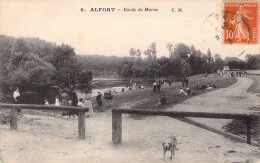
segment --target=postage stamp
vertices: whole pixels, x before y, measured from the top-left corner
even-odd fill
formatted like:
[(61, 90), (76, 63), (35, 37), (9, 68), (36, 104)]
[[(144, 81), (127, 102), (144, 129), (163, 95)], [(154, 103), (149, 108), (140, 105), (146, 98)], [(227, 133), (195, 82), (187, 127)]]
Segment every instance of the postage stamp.
[(258, 40), (258, 3), (256, 2), (250, 2), (236, 1), (233, 1), (229, 2), (224, 2), (224, 16), (223, 14), (224, 22), (223, 28), (224, 30), (223, 32), (224, 36), (224, 44), (257, 44)]

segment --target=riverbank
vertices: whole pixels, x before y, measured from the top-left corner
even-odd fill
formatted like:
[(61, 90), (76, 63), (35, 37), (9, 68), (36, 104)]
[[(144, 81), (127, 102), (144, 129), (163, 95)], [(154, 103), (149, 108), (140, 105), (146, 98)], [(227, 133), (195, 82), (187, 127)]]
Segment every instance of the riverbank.
[[(171, 135), (176, 135), (178, 142), (174, 160), (169, 160), (169, 153), (167, 153), (165, 162), (173, 162), (177, 163), (190, 162), (197, 162), (206, 163), (211, 162), (215, 163), (248, 162), (258, 162), (260, 154), (258, 148), (244, 143), (234, 142), (222, 136), (194, 126), (190, 125), (169, 117), (146, 117), (139, 120), (131, 118), (127, 115), (123, 115), (123, 140), (122, 145), (112, 145), (112, 128), (111, 109), (104, 112), (98, 112), (92, 117), (86, 119), (86, 139), (80, 141), (77, 137), (77, 119), (58, 116), (48, 116), (24, 114), (24, 116), (19, 118), (17, 131), (11, 131), (8, 124), (1, 124), (0, 129), (0, 156), (5, 163), (19, 163), (32, 162), (47, 163), (61, 162), (65, 163), (74, 162), (94, 162), (98, 163), (107, 162), (143, 162), (152, 163), (163, 162), (163, 153), (161, 143)], [(246, 92), (247, 88), (254, 82), (250, 79), (244, 78), (237, 78), (237, 82), (230, 86), (225, 88), (212, 91), (188, 99), (181, 103), (164, 109), (171, 110), (217, 112), (249, 112), (244, 107), (255, 105), (255, 97)], [(212, 119), (210, 120), (197, 118), (198, 121), (202, 121), (208, 125), (219, 128), (225, 123), (221, 120)], [(243, 96), (245, 98), (234, 98)]]

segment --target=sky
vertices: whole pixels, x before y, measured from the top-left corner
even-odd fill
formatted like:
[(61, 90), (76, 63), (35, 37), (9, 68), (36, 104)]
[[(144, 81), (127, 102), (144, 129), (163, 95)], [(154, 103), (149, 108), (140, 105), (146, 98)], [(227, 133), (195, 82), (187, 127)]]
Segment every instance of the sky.
[[(166, 0), (162, 1), (156, 0), (105, 0), (94, 1), (90, 0), (18, 0), (0, 0), (0, 33), (4, 35), (19, 37), (37, 37), (41, 39), (59, 44), (65, 43), (72, 46), (77, 54), (84, 54), (88, 55), (95, 54), (99, 54), (109, 56), (129, 56), (129, 48), (141, 49), (143, 53), (151, 43), (155, 42), (157, 45), (158, 56), (170, 56), (165, 44), (169, 42), (175, 45), (182, 42), (190, 46), (192, 44), (205, 54), (209, 47), (213, 55), (220, 54), (222, 58), (229, 57), (236, 57), (244, 51), (244, 54), (238, 58), (244, 59), (245, 54), (260, 54), (259, 43), (256, 45), (246, 45), (224, 44), (222, 39), (223, 31), (221, 27), (223, 20), (221, 13), (223, 7), (222, 0), (199, 0), (195, 1), (189, 0)], [(91, 8), (115, 8), (115, 12), (90, 12)], [(151, 8), (158, 9), (158, 11), (138, 11), (139, 8)], [(133, 9), (134, 7), (137, 11), (125, 12), (123, 8)], [(182, 8), (182, 12), (178, 12), (178, 8)], [(219, 42), (216, 38), (216, 35), (220, 37)], [(86, 11), (81, 12), (81, 8)], [(173, 7), (175, 12), (172, 12)]]

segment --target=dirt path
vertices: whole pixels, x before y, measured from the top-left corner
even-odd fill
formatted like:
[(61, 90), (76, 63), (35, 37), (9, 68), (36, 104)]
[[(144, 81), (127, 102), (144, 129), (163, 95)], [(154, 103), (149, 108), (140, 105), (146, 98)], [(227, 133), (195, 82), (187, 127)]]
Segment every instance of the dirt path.
[[(18, 125), (18, 131), (10, 131), (9, 124), (0, 126), (0, 152), (2, 160), (6, 163), (25, 162), (91, 162), (137, 162), (163, 162), (162, 157), (162, 141), (174, 133), (178, 140), (178, 150), (176, 152), (176, 157), (170, 161), (168, 152), (166, 162), (222, 162), (244, 162), (247, 160), (258, 162), (260, 159), (260, 151), (255, 147), (241, 143), (235, 143), (224, 137), (179, 121), (172, 118), (164, 117), (147, 117), (141, 120), (135, 120), (127, 115), (123, 115), (123, 145), (113, 145), (111, 139), (111, 130), (112, 126), (111, 117), (111, 111), (105, 111), (107, 112), (94, 114), (94, 117), (86, 119), (86, 140), (81, 140), (77, 139), (77, 119), (72, 119), (44, 116), (26, 115), (19, 120)], [(186, 100), (184, 103), (176, 105), (168, 110), (177, 110), (217, 112), (250, 112), (244, 108), (259, 105), (256, 101), (259, 99), (253, 94), (247, 93), (246, 89), (252, 84), (252, 80), (247, 78), (238, 78), (238, 82), (227, 88), (214, 91)], [(221, 122), (203, 119), (207, 124), (220, 128), (226, 121)]]

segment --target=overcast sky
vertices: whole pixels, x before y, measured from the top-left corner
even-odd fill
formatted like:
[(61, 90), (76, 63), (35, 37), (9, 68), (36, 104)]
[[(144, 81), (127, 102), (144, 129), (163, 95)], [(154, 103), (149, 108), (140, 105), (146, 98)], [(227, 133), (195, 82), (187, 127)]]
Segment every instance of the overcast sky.
[[(222, 6), (222, 0), (199, 0), (195, 1), (189, 0), (180, 0), (176, 1), (172, 0), (166, 1), (123, 0), (119, 1), (115, 0), (101, 0), (97, 1), (83, 0), (59, 0), (55, 1), (51, 0), (1, 0), (0, 11), (1, 16), (0, 23), (0, 30), (1, 34), (18, 37), (35, 37), (59, 44), (64, 43), (71, 45), (75, 50), (77, 54), (96, 54), (122, 56), (129, 56), (129, 49), (132, 48), (144, 50), (153, 42), (157, 43), (158, 56), (168, 56), (168, 52), (166, 47), (166, 43), (170, 42), (174, 44), (182, 42), (190, 46), (192, 44), (206, 54), (208, 48), (210, 48), (213, 55), (220, 54), (222, 58), (230, 56), (236, 57), (245, 50), (246, 53), (239, 58), (244, 58), (245, 54), (252, 54), (259, 53), (259, 45), (224, 45), (222, 39), (222, 32), (221, 24), (223, 20), (221, 16)], [(123, 12), (124, 8), (134, 8), (137, 10), (140, 8), (157, 8), (159, 12)], [(114, 12), (90, 12), (90, 8), (116, 8)], [(80, 8), (84, 8), (87, 12), (81, 12)], [(216, 34), (221, 38), (217, 42)], [(179, 7), (184, 12), (177, 12)], [(172, 12), (172, 7), (176, 12)]]

